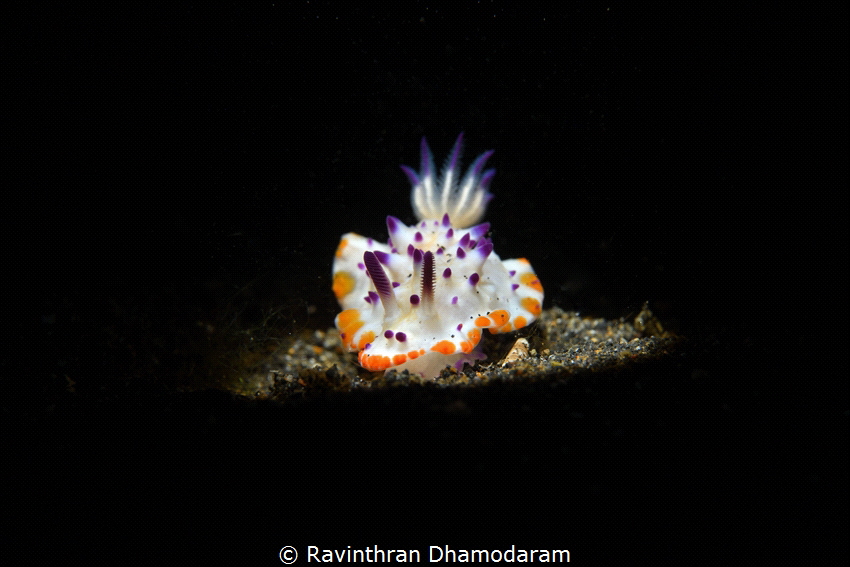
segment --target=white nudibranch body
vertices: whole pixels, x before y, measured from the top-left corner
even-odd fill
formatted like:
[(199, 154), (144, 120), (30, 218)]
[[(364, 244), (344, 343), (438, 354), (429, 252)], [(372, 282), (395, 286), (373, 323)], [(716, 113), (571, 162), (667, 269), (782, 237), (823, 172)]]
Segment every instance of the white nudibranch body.
[(394, 368), (418, 373), (427, 378), (436, 378), (445, 367), (453, 365), (460, 371), (464, 363), (486, 358), (477, 347), (484, 328), (493, 333), (511, 332), (532, 323), (541, 312), (543, 289), (529, 262), (523, 258), (502, 261), (493, 251), (493, 242), (486, 237), (490, 224), (478, 224), (492, 195), (486, 190), (496, 171), (482, 169), (493, 151), (482, 153), (459, 181), (462, 133), (455, 144), (440, 177), (436, 177), (432, 155), (424, 137), (421, 143), (421, 169), (418, 173), (406, 166), (401, 166), (413, 185), (411, 200), (419, 223), (409, 227), (393, 216), (387, 216), (388, 244), (382, 244), (354, 233), (344, 234), (336, 251), (333, 267), (333, 290), (343, 310), (334, 320), (345, 346), (357, 352), (360, 365), (373, 372)]

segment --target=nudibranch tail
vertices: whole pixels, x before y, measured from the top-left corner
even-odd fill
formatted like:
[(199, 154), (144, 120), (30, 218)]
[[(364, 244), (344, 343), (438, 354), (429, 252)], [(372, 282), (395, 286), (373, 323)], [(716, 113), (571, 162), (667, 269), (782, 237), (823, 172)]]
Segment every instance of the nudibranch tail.
[(463, 132), (458, 137), (445, 163), (440, 179), (436, 178), (432, 154), (424, 136), (421, 143), (421, 168), (419, 174), (407, 166), (401, 166), (413, 186), (411, 197), (414, 212), (419, 220), (438, 219), (448, 213), (455, 228), (463, 228), (473, 225), (481, 219), (492, 196), (488, 191), (489, 185), (495, 173), (495, 169), (483, 170), (485, 163), (494, 153), (492, 149), (477, 157), (464, 176), (460, 179), (460, 160), (462, 153)]
[(478, 346), (485, 329), (492, 333), (507, 333), (530, 325), (541, 313), (543, 287), (525, 258), (502, 261), (493, 249), (493, 243), (487, 236), (489, 223), (478, 224), (490, 197), (487, 188), (494, 170), (482, 171), (491, 151), (478, 157), (459, 182), (462, 136), (458, 136), (441, 176), (437, 181), (431, 153), (423, 137), (421, 169), (419, 173), (403, 166), (413, 185), (412, 198), (419, 222), (409, 227), (393, 215), (385, 218), (390, 240), (385, 245), (354, 233), (344, 234), (336, 251), (333, 268), (333, 290), (342, 308), (335, 321), (343, 343), (349, 350), (358, 351), (358, 364), (370, 371), (407, 370), (434, 379), (447, 367), (461, 368), (485, 357)]

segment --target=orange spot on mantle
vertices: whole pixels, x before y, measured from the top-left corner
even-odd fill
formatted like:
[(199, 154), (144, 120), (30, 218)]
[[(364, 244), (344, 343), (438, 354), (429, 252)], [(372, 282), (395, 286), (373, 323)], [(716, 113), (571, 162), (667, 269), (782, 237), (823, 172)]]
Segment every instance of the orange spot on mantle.
[(355, 286), (355, 281), (353, 277), (349, 272), (341, 271), (334, 274), (332, 289), (337, 299), (340, 299), (352, 292)]
[(455, 353), (457, 349), (454, 343), (448, 340), (442, 340), (435, 344), (431, 349), (433, 351), (439, 352), (445, 355), (449, 355)]

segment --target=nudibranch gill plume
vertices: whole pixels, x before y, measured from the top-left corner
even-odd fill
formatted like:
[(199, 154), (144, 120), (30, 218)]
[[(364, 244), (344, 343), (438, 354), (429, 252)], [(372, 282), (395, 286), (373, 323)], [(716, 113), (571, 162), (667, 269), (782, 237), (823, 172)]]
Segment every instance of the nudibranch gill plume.
[(342, 308), (335, 321), (344, 345), (351, 351), (358, 351), (359, 365), (373, 372), (393, 368), (418, 373), (425, 378), (437, 378), (445, 367), (454, 365), (459, 371), (467, 363), (486, 358), (478, 348), (484, 328), (493, 333), (505, 333), (526, 327), (541, 314), (544, 289), (526, 258), (500, 260), (487, 236), (489, 223), (479, 223), (492, 196), (487, 190), (496, 170), (483, 168), (494, 151), (488, 151), (477, 157), (461, 179), (460, 168), (463, 133), (457, 139), (440, 176), (436, 174), (433, 157), (424, 137), (421, 142), (421, 167), (419, 172), (402, 165), (412, 185), (411, 201), (418, 223), (409, 227), (393, 215), (386, 218), (389, 241), (383, 244), (354, 233), (343, 235), (336, 251), (333, 266), (333, 290)]

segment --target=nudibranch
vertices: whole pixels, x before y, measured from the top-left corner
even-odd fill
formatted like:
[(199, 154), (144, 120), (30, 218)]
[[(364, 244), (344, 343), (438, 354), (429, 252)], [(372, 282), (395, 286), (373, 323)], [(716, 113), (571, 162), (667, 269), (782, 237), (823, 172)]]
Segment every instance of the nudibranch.
[(411, 201), (418, 223), (409, 227), (393, 215), (386, 218), (389, 241), (383, 244), (354, 233), (344, 234), (336, 251), (333, 267), (333, 290), (342, 308), (335, 321), (344, 345), (351, 351), (358, 351), (358, 363), (369, 371), (382, 371), (391, 368), (418, 373), (425, 378), (436, 378), (445, 367), (453, 365), (459, 370), (467, 363), (486, 358), (477, 347), (485, 328), (492, 333), (505, 333), (526, 327), (540, 315), (544, 289), (526, 258), (500, 260), (487, 236), (489, 223), (478, 224), (492, 195), (487, 190), (496, 170), (483, 168), (494, 151), (488, 151), (478, 156), (461, 179), (460, 165), (463, 134), (460, 133), (446, 162), (441, 176), (437, 177), (431, 152), (424, 137), (421, 142), (421, 167), (418, 173), (406, 166), (401, 166), (412, 185)]

